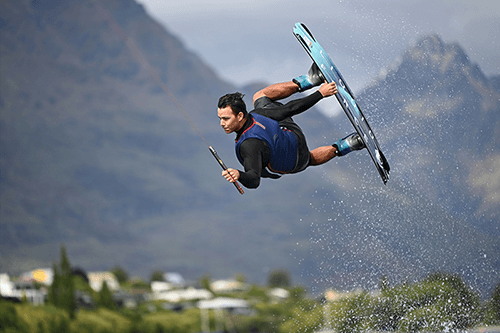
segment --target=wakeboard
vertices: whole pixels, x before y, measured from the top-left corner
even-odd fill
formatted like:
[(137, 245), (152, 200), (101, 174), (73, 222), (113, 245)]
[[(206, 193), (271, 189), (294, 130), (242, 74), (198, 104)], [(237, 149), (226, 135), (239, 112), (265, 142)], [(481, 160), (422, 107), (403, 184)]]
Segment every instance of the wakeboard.
[(335, 65), (329, 56), (319, 43), (318, 43), (309, 30), (303, 23), (296, 23), (293, 32), (295, 36), (321, 71), (324, 77), (329, 83), (336, 82), (338, 92), (336, 97), (347, 116), (365, 144), (366, 148), (380, 175), (385, 185), (389, 179), (389, 175), (390, 167), (370, 126), (364, 115), (359, 107), (351, 90)]

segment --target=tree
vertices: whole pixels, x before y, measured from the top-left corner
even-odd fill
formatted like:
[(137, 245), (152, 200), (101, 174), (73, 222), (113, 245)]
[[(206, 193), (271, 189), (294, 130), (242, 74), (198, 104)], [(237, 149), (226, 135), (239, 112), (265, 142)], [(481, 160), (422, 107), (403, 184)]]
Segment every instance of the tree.
[(117, 307), (113, 299), (113, 296), (111, 291), (108, 286), (106, 281), (103, 281), (102, 287), (100, 291), (99, 292), (99, 300), (98, 305), (113, 310)]
[(157, 281), (165, 281), (164, 277), (164, 273), (160, 270), (156, 270), (151, 273), (150, 282)]
[(271, 271), (268, 277), (268, 286), (272, 288), (278, 287), (282, 287), (286, 288), (291, 286), (291, 279), (290, 274), (287, 270), (281, 269)]
[(247, 282), (247, 278), (244, 273), (240, 273), (236, 275), (235, 278), (236, 281), (241, 283), (245, 283)]
[(292, 299), (298, 300), (300, 299), (304, 299), (307, 293), (307, 289), (305, 287), (301, 286), (296, 286), (290, 290), (290, 292)]
[(500, 283), (498, 283), (495, 287), (492, 294), (490, 303), (492, 308), (495, 323), (500, 325)]
[(208, 274), (204, 274), (200, 279), (200, 283), (201, 287), (207, 290), (212, 291), (211, 286), (211, 276)]
[(135, 278), (131, 278), (129, 282), (130, 283), (132, 288), (137, 289), (149, 289), (150, 287), (150, 285), (149, 285), (139, 277), (133, 277)]
[(59, 270), (56, 264), (54, 263), (52, 268), (53, 270), (53, 281), (49, 289), (48, 294), (48, 302), (52, 304), (56, 305), (58, 301), (58, 287), (60, 284), (60, 275)]
[(120, 284), (122, 284), (128, 281), (129, 277), (129, 275), (123, 268), (119, 266), (115, 266), (115, 267), (111, 269), (111, 271), (115, 276)]
[(387, 292), (389, 290), (390, 286), (389, 280), (388, 280), (387, 276), (383, 275), (385, 276), (380, 277), (378, 285), (379, 290), (383, 293)]
[(436, 284), (442, 286), (446, 286), (449, 288), (450, 292), (441, 297), (441, 301), (446, 303), (444, 315), (448, 316), (453, 324), (455, 329), (462, 330), (475, 325), (479, 320), (479, 310), (480, 302), (479, 295), (468, 286), (458, 274), (452, 274), (448, 273), (436, 272), (437, 273), (432, 273), (423, 281), (423, 285), (433, 286), (436, 287)]
[(72, 273), (72, 274), (74, 277), (79, 276), (88, 284), (89, 282), (88, 276), (85, 270), (79, 267), (75, 267), (71, 269)]
[(71, 319), (75, 319), (76, 302), (75, 295), (75, 286), (71, 269), (71, 266), (67, 256), (66, 248), (61, 244), (60, 257), (60, 266), (53, 264), (54, 274), (53, 282), (49, 291), (49, 302), (62, 309), (67, 311)]

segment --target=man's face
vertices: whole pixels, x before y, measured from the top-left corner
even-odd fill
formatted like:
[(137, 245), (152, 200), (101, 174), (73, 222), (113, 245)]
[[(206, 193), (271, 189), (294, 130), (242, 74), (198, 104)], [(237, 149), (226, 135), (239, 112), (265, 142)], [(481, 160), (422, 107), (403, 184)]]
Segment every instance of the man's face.
[(237, 131), (243, 126), (244, 122), (244, 117), (242, 111), (237, 115), (234, 114), (230, 106), (226, 107), (218, 110), (218, 116), (220, 120), (220, 124), (221, 126), (227, 134)]

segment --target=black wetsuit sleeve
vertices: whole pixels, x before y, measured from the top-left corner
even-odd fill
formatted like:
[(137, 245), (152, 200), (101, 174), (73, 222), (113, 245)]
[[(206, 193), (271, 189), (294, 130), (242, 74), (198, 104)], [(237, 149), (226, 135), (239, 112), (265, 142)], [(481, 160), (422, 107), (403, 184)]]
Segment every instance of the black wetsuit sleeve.
[(240, 175), (239, 182), (247, 188), (256, 188), (260, 185), (260, 181), (262, 170), (264, 163), (264, 156), (266, 152), (266, 148), (269, 152), (269, 149), (265, 143), (261, 140), (251, 138), (253, 139), (248, 139), (243, 142), (240, 147), (240, 155), (243, 160), (244, 172), (240, 170)]
[(303, 112), (307, 110), (313, 106), (324, 97), (322, 95), (319, 91), (314, 92), (314, 93), (303, 98), (293, 100), (281, 106), (274, 106), (268, 109), (263, 108), (259, 109), (255, 109), (253, 112), (275, 120), (277, 121), (281, 121), (289, 117), (292, 117)]

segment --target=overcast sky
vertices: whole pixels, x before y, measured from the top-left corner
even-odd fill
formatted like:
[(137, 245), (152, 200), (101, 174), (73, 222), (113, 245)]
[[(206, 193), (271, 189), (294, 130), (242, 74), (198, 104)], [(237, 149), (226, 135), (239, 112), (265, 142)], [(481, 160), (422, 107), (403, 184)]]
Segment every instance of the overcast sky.
[(445, 42), (457, 42), (464, 48), (473, 63), (477, 63), (486, 75), (500, 74), (500, 0), (494, 0), (302, 0), (204, 0), (138, 0), (150, 15), (185, 43), (188, 49), (199, 55), (225, 79), (236, 85), (241, 85), (254, 81), (276, 82), (288, 80), (307, 71), (311, 61), (291, 32), (296, 21), (305, 23), (332, 58), (354, 91), (360, 89), (401, 54), (414, 41), (425, 34), (438, 33)]

